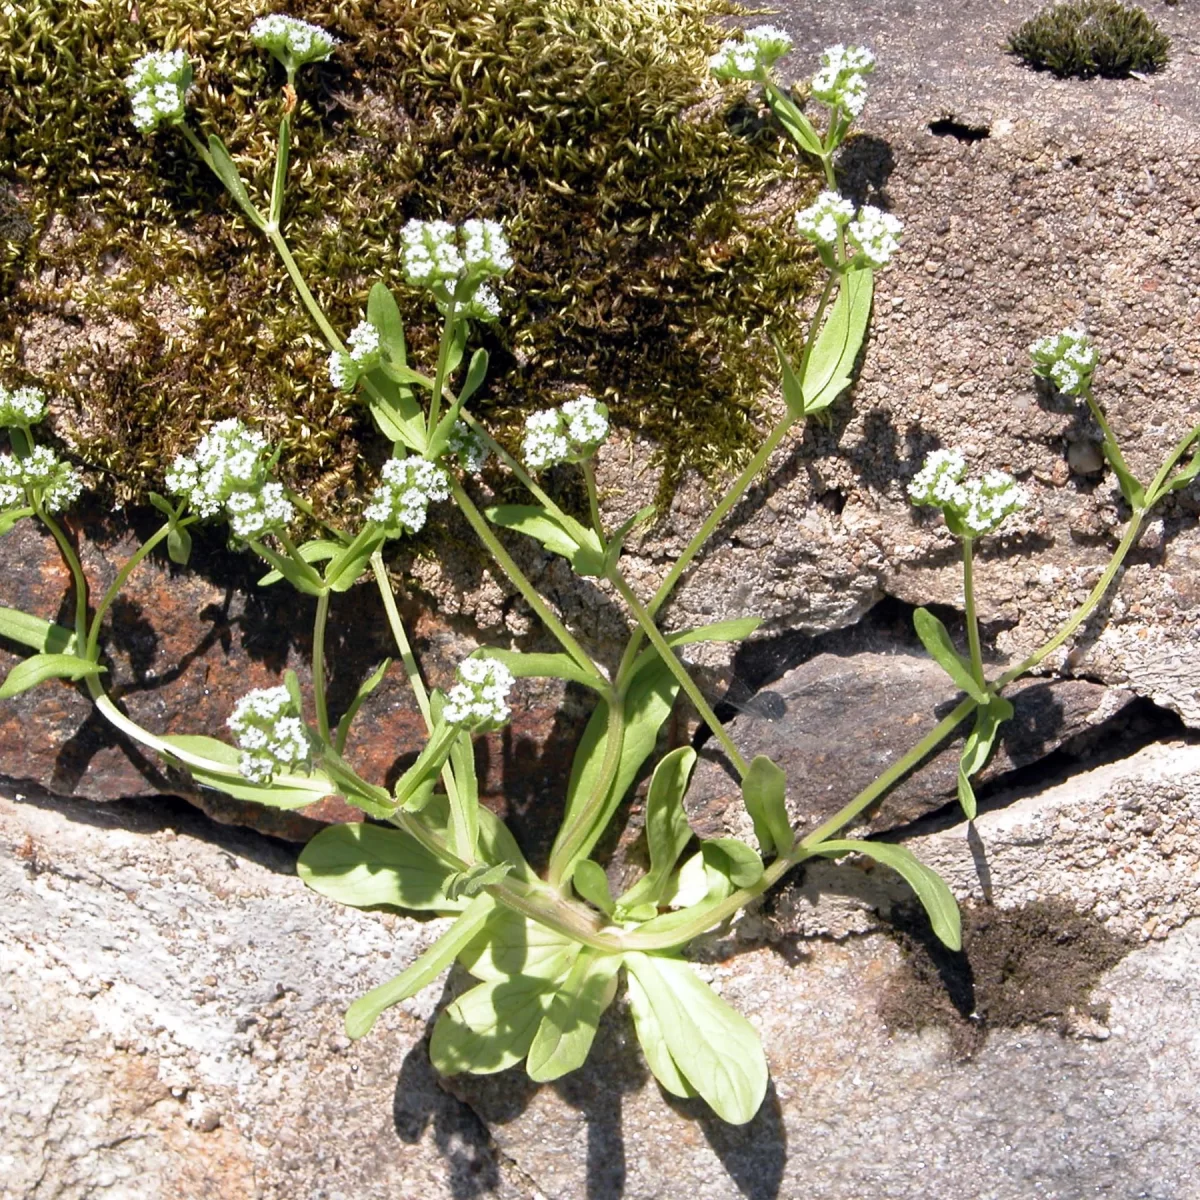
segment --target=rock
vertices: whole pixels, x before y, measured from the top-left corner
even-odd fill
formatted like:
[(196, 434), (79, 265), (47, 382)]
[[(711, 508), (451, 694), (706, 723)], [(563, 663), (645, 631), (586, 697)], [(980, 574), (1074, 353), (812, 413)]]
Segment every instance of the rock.
[[(796, 828), (814, 827), (837, 811), (895, 761), (902, 757), (955, 701), (952, 683), (932, 659), (911, 654), (866, 652), (849, 655), (820, 654), (771, 683), (767, 691), (781, 702), (783, 712), (776, 720), (742, 713), (727, 725), (736, 744), (747, 758), (767, 755), (787, 773), (789, 813)], [(978, 778), (982, 783), (1036, 761), (1115, 714), (1130, 697), (1083, 680), (1023, 680), (1008, 691), (1017, 713), (1005, 726), (992, 759)], [(714, 739), (709, 739), (685, 801), (694, 830), (702, 837), (750, 834), (737, 778)], [(875, 831), (906, 824), (954, 799), (962, 738), (956, 738), (887, 796), (864, 823)]]
[[(754, 916), (700, 951), (706, 973), (763, 1034), (773, 1080), (762, 1111), (744, 1128), (721, 1125), (696, 1102), (679, 1102), (662, 1094), (640, 1061), (625, 1013), (612, 1011), (586, 1067), (555, 1086), (536, 1090), (516, 1072), (490, 1077), (455, 1077), (451, 1086), (487, 1123), (500, 1147), (550, 1200), (588, 1195), (633, 1198), (703, 1196), (708, 1200), (803, 1195), (838, 1200), (881, 1194), (900, 1200), (959, 1195), (1016, 1200), (1046, 1193), (1074, 1200), (1097, 1194), (1174, 1196), (1193, 1173), (1192, 1146), (1200, 1118), (1195, 1031), (1200, 1014), (1195, 965), (1200, 952), (1195, 884), (1200, 747), (1183, 743), (1149, 747), (1123, 763), (1106, 766), (980, 815), (973, 839), (963, 824), (904, 843), (944, 873), (961, 899), (993, 903), (991, 922), (1024, 920), (1032, 905), (1055, 902), (1108, 939), (1125, 957), (1102, 973), (1091, 995), (1056, 996), (1057, 1010), (1011, 1029), (999, 1024), (964, 1058), (960, 1034), (972, 1018), (957, 1013), (911, 1033), (891, 1026), (898, 988), (932, 1008), (894, 938), (864, 928), (855, 938), (761, 942), (767, 927)], [(886, 872), (818, 864), (826, 890), (856, 890), (878, 909), (912, 897)], [(1085, 951), (1056, 930), (1046, 936), (1063, 969)], [(985, 847), (988, 881), (979, 882), (978, 846)]]
[(532, 1200), (532, 1194), (496, 1154), (477, 1118), (437, 1086), (423, 1046), (425, 1020), (437, 987), (390, 1016), (375, 1038), (355, 1044), (342, 1037), (342, 1014), (348, 1001), (419, 952), (441, 925), (341, 908), (306, 890), (294, 873), (294, 855), (278, 843), (249, 833), (221, 831), (177, 802), (115, 804), (103, 807), (44, 797), (36, 803), (0, 799), (0, 999), (6, 1033), (0, 1044), (0, 1106), (6, 1128), (0, 1154), (0, 1198), (10, 1200), (103, 1194), (116, 1200), (190, 1200), (201, 1197), (317, 1197)]

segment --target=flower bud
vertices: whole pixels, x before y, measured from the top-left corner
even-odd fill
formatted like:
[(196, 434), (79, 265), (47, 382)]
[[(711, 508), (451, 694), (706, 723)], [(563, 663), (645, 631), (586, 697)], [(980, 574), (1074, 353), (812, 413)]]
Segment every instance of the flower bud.
[(42, 420), (46, 412), (46, 403), (44, 394), (38, 389), (31, 387), (19, 387), (12, 390), (0, 384), (0, 426), (9, 427), (28, 427)]
[(751, 81), (763, 79), (774, 63), (791, 49), (793, 39), (785, 32), (771, 25), (761, 25), (744, 31), (741, 39), (730, 39), (723, 42), (716, 53), (709, 58), (709, 67), (716, 78), (726, 80), (738, 79)]
[(447, 693), (442, 715), (446, 723), (476, 732), (494, 729), (506, 723), (511, 718), (507, 699), (515, 680), (509, 668), (494, 657), (467, 658), (459, 664), (456, 674), (456, 682)]
[(276, 774), (289, 772), (300, 766), (307, 766), (311, 757), (311, 745), (307, 729), (296, 711), (295, 704), (287, 688), (279, 687), (252, 690), (239, 700), (227, 723), (236, 738), (241, 754), (237, 768), (242, 776), (256, 783), (268, 784)]
[(186, 96), (192, 81), (192, 68), (182, 50), (150, 52), (135, 62), (130, 74), (124, 82), (130, 96), (134, 126), (143, 132), (150, 132), (163, 122), (174, 124), (182, 122), (185, 116)]
[(840, 110), (852, 117), (860, 115), (868, 95), (864, 76), (874, 71), (875, 59), (871, 52), (862, 47), (848, 47), (838, 44), (823, 50), (820, 70), (813, 77), (810, 86), (812, 97), (836, 111)]
[(250, 36), (255, 45), (270, 52), (290, 74), (303, 65), (327, 59), (339, 41), (321, 27), (299, 19), (279, 14), (273, 14), (256, 19), (250, 26)]
[(390, 536), (397, 536), (404, 531), (415, 533), (425, 524), (428, 505), (432, 502), (447, 500), (450, 493), (449, 480), (441, 468), (421, 457), (392, 458), (382, 468), (382, 479), (364, 510), (364, 517), (385, 527)]

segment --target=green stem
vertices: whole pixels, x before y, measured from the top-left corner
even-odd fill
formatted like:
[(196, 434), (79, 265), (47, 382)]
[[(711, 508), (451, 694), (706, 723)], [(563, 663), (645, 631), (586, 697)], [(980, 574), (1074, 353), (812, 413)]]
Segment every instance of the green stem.
[[(35, 510), (38, 516), (50, 531), (56, 542), (72, 577), (75, 593), (75, 637), (77, 652), (86, 647), (88, 640), (87, 606), (88, 592), (87, 580), (78, 556), (63, 530), (55, 520), (39, 506)], [(88, 676), (89, 686), (95, 677)]]
[(593, 832), (596, 820), (605, 807), (614, 784), (624, 746), (624, 696), (618, 695), (606, 698), (604, 702), (609, 705), (605, 752), (596, 786), (584, 804), (561, 830), (549, 863), (548, 880), (552, 887), (561, 888), (568, 869)]
[(993, 689), (997, 692), (1018, 678), (1032, 670), (1070, 638), (1079, 627), (1091, 614), (1100, 602), (1120, 569), (1125, 558), (1135, 543), (1146, 515), (1146, 510), (1134, 512), (1122, 540), (1105, 570), (1081, 607), (1048, 642), (1015, 667), (1004, 673), (994, 682)]
[(600, 508), (593, 459), (588, 457), (582, 464), (587, 487), (592, 524), (603, 545), (607, 540)]
[[(401, 619), (382, 557), (382, 550), (376, 550), (372, 555), (370, 561), (384, 607), (387, 620), (397, 646), (408, 682), (412, 690), (428, 733), (432, 733), (434, 725), (429, 696)], [(447, 762), (442, 769), (441, 776), (451, 807), (451, 811), (459, 811), (459, 793), (451, 764)]]
[(972, 676), (982, 692), (988, 688), (984, 671), (974, 589), (973, 566), (973, 539), (969, 537), (962, 537), (965, 612)]
[(560, 620), (551, 610), (502, 545), (459, 481), (451, 478), (451, 488), (455, 501), (479, 538), (500, 567), (548, 629), (581, 668), (596, 679), (603, 690), (609, 690), (609, 683), (598, 667)]
[(1090, 385), (1082, 392), (1091, 413), (1100, 428), (1105, 443), (1111, 447), (1123, 464), (1123, 458), (1120, 454), (1119, 445), (1111, 429), (1099, 404), (1095, 399)]
[(275, 531), (276, 536), (286, 551), (288, 555), (315, 587), (325, 590), (325, 583), (323, 579), (313, 566), (304, 559), (295, 543), (285, 529), (281, 528)]
[(347, 534), (317, 515), (312, 505), (302, 496), (285, 486), (285, 495), (291, 503), (327, 532), (344, 545), (348, 545), (353, 539)]
[(721, 523), (765, 465), (796, 420), (789, 414), (778, 423), (728, 491), (699, 529), (670, 570), (646, 608), (652, 618), (666, 601), (691, 561)]
[(304, 306), (332, 349), (345, 354), (345, 346), (328, 320), (324, 312), (308, 287), (282, 234), (277, 228), (267, 227), (266, 232), (278, 254)]
[(312, 667), (314, 700), (319, 734), (324, 745), (332, 745), (325, 688), (325, 638), (330, 599), (330, 593), (323, 590), (317, 598), (313, 637)]
[(134, 570), (153, 549), (170, 535), (174, 523), (168, 522), (139, 547), (119, 571), (94, 612), (84, 651), (84, 657), (96, 662), (101, 623), (103, 618)]
[(446, 315), (441, 337), (431, 393), (428, 428), (431, 432), (437, 427), (439, 411), (448, 369), (448, 362), (456, 328), (455, 316), (456, 308), (456, 298), (453, 294), (450, 299), (450, 308)]
[(654, 619), (638, 599), (619, 571), (615, 570), (608, 577), (627, 604), (642, 630), (694, 705), (703, 720), (721, 743), (740, 776), (744, 779), (750, 765), (734, 744), (723, 724), (718, 720), (698, 687), (654, 623)]
[(504, 446), (494, 439), (481, 423), (465, 409), (460, 414), (461, 418), (497, 458), (507, 466), (526, 489), (551, 513), (560, 517), (565, 516), (560, 507), (539, 485), (523, 466)]

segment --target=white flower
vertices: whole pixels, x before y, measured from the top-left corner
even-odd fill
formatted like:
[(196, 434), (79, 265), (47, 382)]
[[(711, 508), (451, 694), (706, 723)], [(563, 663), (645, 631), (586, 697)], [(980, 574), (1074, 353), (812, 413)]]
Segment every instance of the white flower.
[(446, 723), (477, 731), (495, 728), (508, 721), (510, 714), (507, 699), (514, 683), (514, 677), (510, 670), (497, 659), (489, 657), (472, 657), (460, 663), (456, 673), (456, 682), (447, 693), (442, 715)]
[(792, 38), (787, 33), (771, 25), (761, 25), (743, 32), (742, 39), (730, 39), (723, 42), (716, 53), (709, 58), (711, 72), (719, 79), (757, 80), (765, 76), (766, 71), (781, 57), (789, 51), (792, 45)]
[(224, 511), (235, 537), (257, 539), (283, 528), (293, 519), (294, 511), (280, 484), (267, 480), (269, 449), (264, 437), (232, 417), (219, 423), (204, 436), (191, 456), (178, 455), (165, 476), (167, 491), (186, 499), (193, 512), (202, 518), (211, 518)]
[(1069, 328), (1040, 339), (1031, 345), (1030, 353), (1034, 361), (1035, 372), (1040, 376), (1051, 379), (1059, 392), (1065, 395), (1078, 395), (1087, 390), (1098, 361), (1098, 352), (1083, 328)]
[(885, 266), (899, 247), (899, 235), (904, 227), (897, 218), (872, 206), (864, 205), (859, 211), (857, 218), (848, 225), (847, 234), (850, 240), (858, 249), (865, 260), (874, 268)]
[(349, 354), (335, 350), (330, 353), (327, 362), (328, 375), (331, 383), (335, 389), (342, 391), (350, 391), (356, 383), (359, 375), (358, 367)]
[(492, 220), (468, 220), (461, 227), (462, 260), (467, 271), (486, 276), (501, 276), (511, 269), (513, 264), (508, 243), (501, 224)]
[(187, 93), (192, 81), (192, 69), (182, 50), (150, 52), (136, 61), (124, 83), (130, 98), (135, 127), (144, 133), (153, 130), (162, 122), (179, 123), (184, 119)]
[(255, 782), (268, 783), (277, 773), (289, 771), (308, 762), (311, 756), (311, 746), (307, 730), (296, 712), (292, 698), (286, 687), (253, 690), (240, 699), (227, 723), (234, 734), (242, 751), (238, 769), (243, 776)]
[(457, 457), (460, 468), (468, 474), (475, 475), (481, 471), (488, 458), (488, 449), (482, 439), (460, 419), (452, 428), (447, 445), (447, 451)]
[(34, 447), (23, 459), (7, 454), (0, 457), (0, 508), (9, 509), (24, 505), (28, 491), (33, 491), (47, 512), (59, 512), (79, 497), (82, 487), (82, 480), (75, 468), (59, 459), (55, 453), (46, 446)]
[[(499, 320), (501, 313), (499, 299), (488, 285), (480, 284), (469, 299), (457, 305), (456, 312), (462, 316), (490, 323)], [(449, 306), (439, 303), (439, 307), (446, 311)]]
[(835, 110), (840, 109), (851, 116), (858, 116), (865, 105), (867, 90), (864, 76), (874, 71), (875, 60), (870, 51), (860, 47), (847, 47), (840, 44), (826, 48), (822, 53), (821, 67), (812, 79), (810, 87), (813, 98)]
[(967, 470), (965, 460), (959, 451), (940, 449), (928, 455), (922, 468), (909, 484), (908, 492), (913, 504), (940, 508), (951, 530), (960, 536), (977, 537), (992, 532), (1011, 514), (1025, 507), (1028, 502), (1026, 494), (1010, 474), (991, 470), (981, 479), (962, 480)]
[(374, 491), (364, 511), (364, 518), (386, 527), (395, 536), (402, 530), (417, 533), (425, 524), (427, 508), (430, 503), (446, 500), (450, 494), (449, 479), (441, 468), (420, 457), (392, 458), (382, 468), (382, 482)]
[(796, 213), (795, 220), (798, 233), (821, 246), (833, 246), (837, 241), (839, 232), (854, 216), (854, 206), (834, 191), (828, 190), (822, 192), (811, 206)]
[(522, 453), (526, 464), (531, 470), (540, 471), (561, 462), (578, 462), (591, 457), (609, 434), (608, 408), (590, 395), (584, 394), (576, 399), (565, 403), (558, 409), (538, 411), (526, 417)]
[(11, 390), (0, 383), (0, 425), (7, 427), (32, 425), (42, 420), (46, 411), (45, 395), (38, 389), (31, 387), (19, 387)]
[(369, 321), (362, 321), (356, 326), (347, 339), (347, 349), (351, 358), (360, 366), (366, 365), (380, 350), (380, 336), (376, 328)]
[(291, 503), (286, 499), (282, 485), (276, 482), (266, 482), (256, 491), (234, 491), (227, 500), (225, 506), (231, 530), (235, 536), (245, 539), (260, 539), (269, 533), (277, 531), (287, 526), (294, 517), (294, 509)]
[(431, 287), (456, 282), (465, 265), (457, 245), (455, 228), (446, 221), (422, 221), (413, 219), (409, 221), (401, 231), (401, 248), (402, 268), (406, 279), (411, 286)]
[(272, 53), (288, 71), (293, 71), (306, 64), (327, 59), (339, 41), (322, 27), (289, 16), (273, 14), (256, 19), (250, 26), (250, 36), (255, 45)]

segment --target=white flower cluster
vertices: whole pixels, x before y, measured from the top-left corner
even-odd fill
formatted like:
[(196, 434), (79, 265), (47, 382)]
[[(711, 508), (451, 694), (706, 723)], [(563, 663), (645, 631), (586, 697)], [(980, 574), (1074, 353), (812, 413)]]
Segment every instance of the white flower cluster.
[(971, 538), (993, 532), (1009, 515), (1027, 506), (1027, 496), (1010, 474), (991, 470), (980, 479), (963, 480), (966, 470), (965, 460), (959, 451), (942, 449), (931, 452), (907, 489), (913, 504), (941, 508), (952, 531)]
[(903, 223), (891, 214), (869, 205), (864, 205), (859, 211), (857, 218), (847, 226), (848, 238), (872, 268), (878, 268), (886, 265), (899, 247), (899, 236), (903, 229)]
[[(492, 323), (499, 320), (501, 313), (499, 300), (494, 291), (486, 284), (480, 284), (469, 298), (456, 306), (460, 315), (476, 320)], [(444, 312), (448, 305), (439, 304)]]
[(837, 241), (839, 232), (855, 217), (853, 204), (841, 197), (837, 192), (826, 190), (821, 193), (812, 205), (796, 213), (795, 221), (798, 232), (820, 246), (832, 247)]
[(608, 408), (590, 395), (585, 394), (554, 409), (534, 413), (526, 418), (522, 452), (526, 464), (531, 470), (540, 471), (562, 462), (579, 462), (592, 456), (609, 434)]
[(166, 487), (172, 494), (186, 498), (195, 515), (209, 519), (224, 509), (236, 537), (259, 538), (288, 524), (294, 515), (293, 505), (284, 497), (282, 486), (267, 481), (266, 440), (260, 433), (249, 429), (234, 417), (218, 423), (200, 442), (191, 456), (178, 455), (165, 477)]
[(306, 728), (296, 712), (293, 700), (286, 687), (253, 690), (240, 699), (227, 723), (236, 738), (241, 753), (238, 770), (245, 778), (258, 783), (269, 783), (274, 775), (308, 763), (311, 755), (311, 746)]
[(319, 26), (285, 15), (273, 14), (256, 19), (250, 26), (250, 36), (255, 45), (271, 52), (289, 72), (306, 64), (327, 59), (338, 42), (329, 32)]
[(413, 456), (405, 458), (394, 458), (385, 463), (381, 472), (383, 481), (374, 491), (368, 504), (364, 509), (364, 516), (367, 520), (379, 523), (395, 534), (403, 530), (418, 532), (425, 523), (429, 503), (447, 500), (450, 494), (449, 480), (442, 468), (422, 458)]
[(354, 387), (360, 375), (377, 365), (380, 357), (380, 336), (378, 330), (368, 321), (361, 321), (352, 331), (347, 339), (347, 352), (333, 350), (326, 361), (331, 384), (339, 390), (349, 390)]
[(24, 505), (27, 491), (31, 490), (40, 495), (41, 504), (49, 512), (58, 512), (74, 501), (82, 491), (82, 480), (75, 468), (60, 460), (48, 447), (36, 447), (22, 459), (7, 454), (0, 457), (0, 509), (11, 509)]
[(711, 72), (719, 79), (760, 80), (776, 61), (790, 50), (793, 42), (789, 34), (771, 25), (761, 25), (744, 31), (741, 39), (730, 39), (723, 42), (716, 53), (709, 58)]
[(466, 658), (456, 670), (456, 682), (448, 691), (442, 714), (445, 723), (477, 731), (495, 728), (507, 722), (511, 713), (506, 700), (514, 684), (514, 676), (506, 666), (494, 657)]
[(192, 70), (183, 50), (151, 52), (138, 59), (124, 83), (130, 96), (135, 128), (143, 132), (153, 131), (161, 122), (178, 123), (184, 119), (187, 93), (192, 81)]
[(865, 76), (874, 70), (875, 58), (869, 50), (859, 47), (848, 47), (838, 44), (823, 50), (821, 66), (812, 79), (810, 87), (813, 98), (835, 110), (840, 109), (851, 116), (859, 116), (865, 104), (867, 96)]
[(1090, 386), (1092, 375), (1098, 363), (1098, 353), (1085, 330), (1072, 327), (1042, 338), (1032, 344), (1030, 350), (1037, 374), (1051, 379), (1058, 391), (1065, 395), (1079, 395)]
[(488, 449), (482, 439), (460, 419), (453, 427), (448, 440), (447, 451), (457, 457), (460, 468), (469, 475), (476, 475), (481, 471), (488, 458)]
[(31, 387), (19, 387), (11, 390), (0, 383), (0, 426), (9, 427), (17, 426), (26, 427), (41, 421), (45, 415), (46, 403), (44, 394), (38, 389)]
[[(423, 221), (409, 220), (401, 232), (401, 249), (402, 267), (406, 280), (413, 286), (451, 291), (462, 276), (478, 279), (503, 276), (513, 265), (509, 246), (500, 223), (489, 220), (469, 220), (457, 229), (446, 221)], [(489, 292), (479, 298), (483, 310), (498, 315), (498, 304), (494, 296)]]

